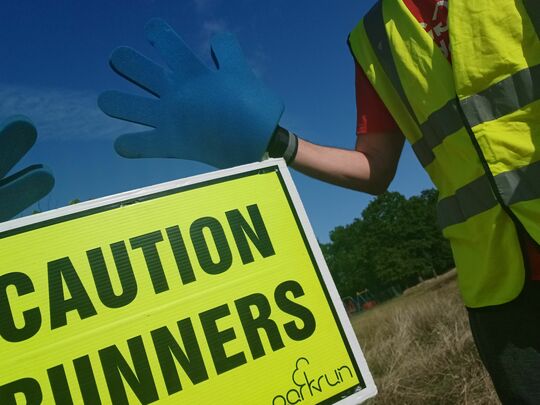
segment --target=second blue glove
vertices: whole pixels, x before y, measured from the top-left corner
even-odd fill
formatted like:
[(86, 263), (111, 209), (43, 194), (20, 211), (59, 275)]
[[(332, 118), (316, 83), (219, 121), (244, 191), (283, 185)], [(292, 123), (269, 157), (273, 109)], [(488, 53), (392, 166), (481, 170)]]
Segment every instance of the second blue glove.
[(10, 219), (48, 194), (54, 185), (54, 178), (51, 172), (42, 165), (33, 165), (7, 177), (4, 177), (29, 150), (34, 145), (37, 135), (36, 129), (30, 120), (23, 116), (12, 116), (0, 125), (0, 222)]

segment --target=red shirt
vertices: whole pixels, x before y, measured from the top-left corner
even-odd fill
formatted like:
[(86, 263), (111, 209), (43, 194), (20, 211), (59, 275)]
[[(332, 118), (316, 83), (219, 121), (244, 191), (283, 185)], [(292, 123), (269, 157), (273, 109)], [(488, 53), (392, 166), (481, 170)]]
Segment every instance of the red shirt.
[[(356, 62), (355, 70), (357, 113), (357, 135), (363, 135), (371, 133), (383, 132), (399, 130), (398, 126), (386, 107), (367, 78), (361, 67)], [(402, 0), (408, 9), (434, 40), (451, 64), (451, 58), (447, 20), (448, 12), (448, 0)], [(522, 242), (525, 256), (531, 270), (531, 279), (540, 281), (540, 246), (525, 234)]]

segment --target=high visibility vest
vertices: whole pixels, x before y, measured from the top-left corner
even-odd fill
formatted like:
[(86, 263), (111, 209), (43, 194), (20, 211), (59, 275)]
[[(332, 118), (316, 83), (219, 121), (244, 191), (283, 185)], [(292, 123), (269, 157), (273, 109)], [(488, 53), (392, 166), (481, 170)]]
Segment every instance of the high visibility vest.
[(366, 15), (350, 35), (349, 42), (353, 54), (408, 140), (422, 165), (439, 191), (438, 220), (444, 235), (450, 241), (458, 273), (458, 281), (465, 304), (470, 307), (482, 307), (506, 303), (517, 297), (523, 288), (526, 275), (517, 229), (523, 228), (536, 242), (540, 240), (540, 0), (450, 0), (448, 21), (452, 59), (451, 65), (428, 33), (424, 30), (401, 0), (380, 0)]

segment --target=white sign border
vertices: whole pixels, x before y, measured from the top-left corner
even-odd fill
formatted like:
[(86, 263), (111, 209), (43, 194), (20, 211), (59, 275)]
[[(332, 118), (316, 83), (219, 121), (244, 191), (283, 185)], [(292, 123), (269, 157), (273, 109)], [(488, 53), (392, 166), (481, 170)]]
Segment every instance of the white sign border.
[(300, 198), (289, 171), (283, 159), (276, 159), (281, 173), (300, 221), (303, 228), (310, 247), (313, 253), (327, 289), (348, 341), (365, 383), (367, 387), (335, 403), (341, 405), (349, 405), (358, 404), (369, 398), (374, 397), (377, 393), (377, 389), (358, 341), (342, 302), (323, 255)]

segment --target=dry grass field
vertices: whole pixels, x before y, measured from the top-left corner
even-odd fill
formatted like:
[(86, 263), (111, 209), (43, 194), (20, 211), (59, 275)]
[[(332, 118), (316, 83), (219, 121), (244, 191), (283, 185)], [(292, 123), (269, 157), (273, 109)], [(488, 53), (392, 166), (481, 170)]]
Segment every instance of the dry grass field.
[(351, 320), (380, 393), (367, 403), (371, 405), (444, 404), (493, 405), (499, 403), (488, 376), (480, 362), (469, 328), (466, 312), (459, 296), (455, 270), (444, 275), (425, 282), (408, 291), (402, 296), (377, 306), (369, 311), (352, 316)]

